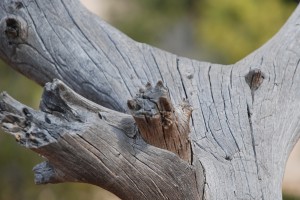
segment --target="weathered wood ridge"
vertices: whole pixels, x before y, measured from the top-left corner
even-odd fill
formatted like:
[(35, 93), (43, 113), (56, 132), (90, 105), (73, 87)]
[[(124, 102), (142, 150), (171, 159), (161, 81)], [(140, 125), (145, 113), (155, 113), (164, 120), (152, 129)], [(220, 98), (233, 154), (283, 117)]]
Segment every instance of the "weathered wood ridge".
[[(76, 0), (21, 0), (2, 0), (0, 4), (0, 57), (12, 67), (45, 87), (39, 111), (34, 110), (16, 101), (4, 92), (0, 98), (0, 120), (2, 128), (13, 135), (20, 144), (44, 156), (47, 161), (34, 167), (36, 184), (69, 182), (82, 182), (94, 184), (104, 188), (125, 199), (281, 199), (281, 186), (285, 165), (290, 152), (299, 138), (300, 96), (300, 31), (299, 27), (300, 15), (299, 6), (285, 25), (268, 43), (239, 62), (232, 65), (221, 65), (187, 59), (134, 41), (89, 12)], [(159, 84), (155, 87), (150, 87), (136, 95), (139, 89), (148, 83)], [(192, 117), (189, 103), (193, 108)], [(186, 98), (188, 103), (182, 104)]]

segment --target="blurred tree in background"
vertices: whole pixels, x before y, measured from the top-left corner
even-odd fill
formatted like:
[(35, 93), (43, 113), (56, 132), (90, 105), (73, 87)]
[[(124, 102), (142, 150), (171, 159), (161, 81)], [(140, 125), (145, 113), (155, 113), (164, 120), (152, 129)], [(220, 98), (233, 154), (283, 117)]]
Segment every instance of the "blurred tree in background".
[[(153, 45), (180, 55), (198, 59), (227, 64), (235, 62), (259, 47), (275, 34), (287, 19), (297, 5), (297, 1), (286, 0), (202, 0), (122, 0), (122, 5), (116, 0), (109, 0), (116, 2), (108, 21), (135, 40)], [(101, 190), (91, 186), (79, 184), (64, 184), (41, 186), (35, 186), (33, 182), (33, 174), (31, 168), (43, 159), (36, 155), (18, 146), (12, 138), (0, 133), (0, 200), (41, 199), (43, 195), (48, 196), (47, 200), (72, 199), (105, 199), (101, 195)], [(0, 63), (0, 91), (6, 90), (15, 98), (37, 109), (42, 88), (12, 70), (3, 63)]]

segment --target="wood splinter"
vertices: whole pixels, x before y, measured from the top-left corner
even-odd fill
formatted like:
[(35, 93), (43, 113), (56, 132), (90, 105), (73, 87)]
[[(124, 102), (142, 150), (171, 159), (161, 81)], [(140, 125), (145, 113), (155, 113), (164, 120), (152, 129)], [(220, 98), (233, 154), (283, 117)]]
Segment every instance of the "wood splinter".
[(174, 107), (171, 102), (168, 90), (164, 85), (162, 81), (158, 81), (154, 88), (150, 83), (147, 83), (145, 89), (141, 89), (134, 99), (127, 102), (129, 108), (136, 122), (142, 137), (147, 143), (160, 148), (168, 150), (178, 155), (182, 159), (190, 163), (191, 163), (191, 143), (189, 137), (190, 130), (189, 129), (189, 122), (192, 111), (192, 108), (185, 100), (181, 105)]

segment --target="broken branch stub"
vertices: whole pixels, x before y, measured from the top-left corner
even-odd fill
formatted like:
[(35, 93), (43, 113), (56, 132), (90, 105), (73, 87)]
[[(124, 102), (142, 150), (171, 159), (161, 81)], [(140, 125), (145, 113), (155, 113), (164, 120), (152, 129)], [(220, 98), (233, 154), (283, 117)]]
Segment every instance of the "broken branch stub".
[(14, 136), (19, 144), (26, 147), (43, 156), (47, 160), (34, 168), (35, 180), (37, 184), (72, 182), (82, 182), (96, 185), (110, 191), (125, 200), (130, 199), (201, 199), (201, 194), (197, 187), (197, 183), (205, 184), (202, 177), (197, 178), (194, 167), (172, 153), (146, 144), (141, 137), (137, 137), (136, 125), (132, 116), (105, 108), (86, 99), (76, 93), (62, 82), (55, 79), (52, 83), (46, 83), (39, 111), (30, 108), (15, 100), (6, 93), (0, 94), (0, 128)]
[(189, 128), (189, 122), (192, 111), (192, 108), (185, 100), (181, 105), (174, 107), (171, 101), (168, 90), (163, 84), (162, 81), (158, 81), (154, 88), (149, 82), (144, 90), (142, 88), (133, 100), (128, 100), (128, 107), (136, 122), (142, 137), (147, 143), (160, 148), (168, 150), (178, 155), (182, 159), (190, 163), (191, 163), (191, 145), (189, 135), (190, 131)]

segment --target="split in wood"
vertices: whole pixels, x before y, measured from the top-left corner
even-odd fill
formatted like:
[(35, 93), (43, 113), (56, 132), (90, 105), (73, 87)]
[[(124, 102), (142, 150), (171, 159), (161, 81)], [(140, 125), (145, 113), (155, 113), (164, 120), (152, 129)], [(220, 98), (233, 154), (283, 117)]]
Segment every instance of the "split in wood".
[(168, 150), (178, 155), (182, 159), (190, 163), (191, 161), (191, 144), (189, 136), (190, 131), (189, 128), (189, 122), (192, 111), (191, 106), (185, 101), (180, 105), (176, 107), (173, 106), (169, 95), (168, 89), (164, 86), (162, 81), (158, 81), (154, 88), (149, 82), (144, 90), (142, 88), (133, 100), (128, 100), (128, 106), (136, 122), (142, 137), (147, 143), (160, 148)]

